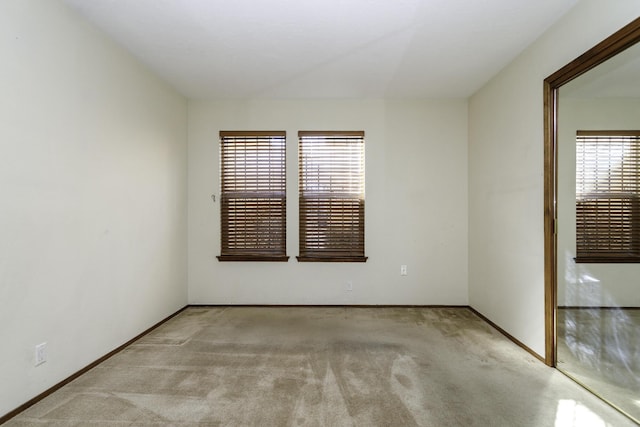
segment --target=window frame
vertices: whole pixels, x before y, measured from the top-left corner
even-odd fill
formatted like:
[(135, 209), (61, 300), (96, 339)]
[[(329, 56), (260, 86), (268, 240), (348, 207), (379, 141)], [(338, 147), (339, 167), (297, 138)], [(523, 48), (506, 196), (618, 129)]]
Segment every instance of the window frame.
[[(593, 131), (578, 130), (576, 136), (576, 263), (640, 263), (640, 131), (597, 130)], [(617, 154), (618, 163), (612, 167), (611, 155), (612, 147), (605, 147), (602, 151), (596, 144), (613, 144), (629, 144), (629, 150)], [(593, 165), (589, 173), (580, 164), (581, 160), (583, 164)], [(596, 165), (606, 164), (605, 169)], [(605, 153), (597, 157), (600, 150)], [(585, 191), (588, 186), (591, 191)]]
[[(299, 254), (296, 258), (300, 262), (366, 262), (368, 258), (365, 254), (365, 131), (298, 131), (298, 138)], [(343, 146), (327, 154), (326, 150), (323, 157), (316, 153), (315, 162), (317, 181), (311, 180), (309, 171), (310, 161), (313, 157), (311, 150), (312, 143), (331, 144), (332, 142)], [(345, 146), (350, 141), (359, 145), (353, 154)], [(342, 161), (342, 171), (336, 171), (336, 161)], [(329, 245), (323, 249), (319, 247), (321, 241)], [(356, 166), (355, 171), (348, 169), (354, 162)], [(319, 191), (321, 182), (325, 185), (325, 190)], [(334, 186), (341, 187), (343, 191), (334, 190)], [(327, 159), (333, 157), (334, 165)], [(324, 219), (324, 228), (320, 222)], [(316, 190), (308, 189), (315, 186)], [(339, 179), (333, 180), (334, 175)], [(344, 170), (346, 164), (348, 172)]]
[[(287, 262), (289, 258), (286, 253), (287, 228), (286, 207), (286, 131), (219, 131), (220, 175), (220, 255), (216, 257), (219, 261), (264, 261)], [(242, 247), (242, 237), (231, 237), (230, 214), (243, 210), (230, 207), (236, 203), (243, 207), (249, 217), (245, 224), (245, 229), (253, 229), (253, 233), (245, 233), (245, 241), (254, 241), (254, 246)], [(266, 206), (281, 215), (276, 215), (276, 231), (271, 234), (271, 228), (260, 236), (259, 221), (266, 221), (270, 224), (273, 219), (267, 212), (262, 220), (258, 211)], [(276, 173), (272, 174), (271, 152), (267, 154), (268, 159), (265, 163), (264, 153), (258, 153), (261, 144), (267, 144), (267, 151), (271, 149), (272, 137), (281, 145), (277, 149), (275, 164), (282, 166), (276, 169)], [(253, 166), (236, 171), (236, 162), (239, 157), (244, 157), (245, 164), (253, 162)], [(243, 142), (254, 145), (244, 149), (244, 154), (236, 153), (237, 148), (227, 144), (237, 144)], [(258, 240), (266, 238), (269, 244), (276, 242), (277, 244), (271, 247), (258, 245)], [(269, 175), (265, 178), (261, 177), (260, 165), (266, 168)], [(242, 215), (238, 213), (238, 223), (242, 224)], [(245, 184), (251, 179), (253, 188)], [(238, 186), (245, 188), (231, 190)], [(282, 188), (272, 189), (272, 185)], [(253, 220), (250, 228), (246, 226)]]

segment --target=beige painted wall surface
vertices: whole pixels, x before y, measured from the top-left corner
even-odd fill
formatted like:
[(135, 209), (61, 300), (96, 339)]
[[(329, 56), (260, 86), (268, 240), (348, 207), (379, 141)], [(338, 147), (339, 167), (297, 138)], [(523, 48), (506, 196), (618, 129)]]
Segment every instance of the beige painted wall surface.
[(583, 0), (469, 100), (469, 299), (471, 305), (523, 343), (539, 354), (544, 355), (544, 264), (543, 229), (543, 79), (640, 15), (640, 3), (636, 0)]
[[(23, 0), (0, 1), (0, 186), (2, 208), (0, 218), (0, 417), (123, 343), (186, 304), (186, 100), (139, 66), (131, 57), (88, 26), (57, 1)], [(48, 361), (34, 368), (34, 346), (46, 341)]]
[[(408, 101), (360, 100), (249, 100), (232, 102), (189, 102), (189, 303), (208, 304), (467, 304), (467, 104), (465, 100)], [(370, 259), (365, 263), (299, 263), (295, 258), (298, 252), (297, 149), (297, 130), (364, 130), (366, 142), (366, 254)], [(290, 260), (286, 263), (245, 263), (219, 262), (215, 257), (220, 251), (219, 197), (212, 203), (211, 194), (219, 195), (219, 147), (218, 134), (219, 130), (287, 130), (287, 244)], [(400, 264), (408, 265), (408, 276), (400, 277)], [(346, 291), (347, 281), (353, 281), (353, 291)]]
[(576, 256), (575, 241), (576, 232), (575, 211), (575, 177), (576, 163), (575, 138), (577, 130), (640, 130), (640, 99), (634, 98), (597, 99), (563, 98), (561, 88), (559, 105), (558, 152), (559, 173), (558, 180), (558, 305), (579, 306), (640, 306), (640, 294), (637, 289), (640, 282), (640, 264), (577, 264), (572, 260)]

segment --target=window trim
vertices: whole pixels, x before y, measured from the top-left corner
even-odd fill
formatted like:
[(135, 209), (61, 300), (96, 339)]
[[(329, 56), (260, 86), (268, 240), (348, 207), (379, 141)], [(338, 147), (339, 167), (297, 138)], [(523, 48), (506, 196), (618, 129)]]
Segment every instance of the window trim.
[[(298, 212), (299, 216), (299, 255), (295, 258), (300, 262), (366, 262), (368, 258), (365, 254), (365, 131), (298, 131), (298, 182), (299, 186), (298, 190), (299, 204)], [(305, 168), (303, 162), (303, 137), (325, 137), (329, 138), (336, 137), (357, 137), (362, 145), (362, 156), (360, 174), (362, 190), (361, 197), (357, 199), (361, 205), (358, 209), (361, 214), (361, 227), (357, 233), (359, 237), (357, 247), (362, 247), (362, 255), (358, 254), (335, 255), (335, 251), (328, 250), (328, 255), (322, 255), (321, 252), (305, 250), (307, 246), (305, 242), (303, 233), (305, 217), (303, 213), (303, 194), (304, 188), (303, 177)], [(355, 198), (347, 198), (347, 200), (355, 200)]]
[[(216, 258), (220, 261), (229, 261), (233, 262), (242, 261), (271, 262), (287, 262), (290, 256), (286, 255), (287, 227), (287, 213), (286, 202), (287, 196), (286, 173), (286, 131), (223, 131), (219, 131), (220, 175), (220, 253)], [(270, 253), (256, 249), (255, 253), (248, 252), (228, 253), (224, 253), (225, 241), (224, 242), (225, 230), (229, 226), (224, 224), (223, 205), (226, 195), (224, 177), (224, 164), (223, 151), (224, 147), (223, 143), (225, 138), (241, 138), (244, 137), (251, 137), (255, 138), (268, 137), (275, 137), (282, 138), (283, 142), (282, 163), (283, 167), (282, 172), (283, 183), (284, 187), (283, 191), (282, 206), (283, 213), (282, 218), (282, 234), (281, 245), (282, 253)]]

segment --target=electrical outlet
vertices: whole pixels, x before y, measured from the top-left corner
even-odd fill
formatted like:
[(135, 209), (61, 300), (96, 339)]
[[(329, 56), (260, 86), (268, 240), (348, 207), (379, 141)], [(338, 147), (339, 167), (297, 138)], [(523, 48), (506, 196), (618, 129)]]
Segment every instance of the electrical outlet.
[(407, 265), (401, 265), (400, 270), (401, 277), (402, 276), (406, 276), (407, 274)]
[(347, 281), (346, 288), (347, 291), (353, 291), (353, 282), (351, 281)]
[(46, 347), (47, 343), (45, 342), (35, 346), (35, 366), (41, 365), (42, 364), (46, 362)]

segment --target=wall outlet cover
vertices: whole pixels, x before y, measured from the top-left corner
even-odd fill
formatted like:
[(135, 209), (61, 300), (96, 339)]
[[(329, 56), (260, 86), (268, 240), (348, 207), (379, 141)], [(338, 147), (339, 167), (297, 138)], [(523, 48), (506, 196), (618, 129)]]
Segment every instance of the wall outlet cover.
[(35, 366), (41, 365), (42, 364), (46, 362), (46, 347), (47, 343), (45, 342), (35, 346)]

